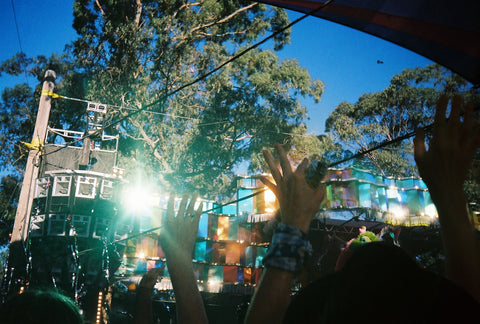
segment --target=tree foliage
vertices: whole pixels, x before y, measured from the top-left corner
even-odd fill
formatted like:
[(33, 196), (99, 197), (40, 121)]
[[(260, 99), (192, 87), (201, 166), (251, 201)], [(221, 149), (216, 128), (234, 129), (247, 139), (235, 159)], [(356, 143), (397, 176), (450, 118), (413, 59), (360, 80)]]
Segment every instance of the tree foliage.
[[(0, 75), (7, 74), (20, 77), (25, 76), (25, 83), (16, 84), (13, 88), (3, 88), (0, 104), (0, 143), (3, 148), (0, 152), (0, 172), (5, 173), (11, 173), (17, 177), (23, 172), (28, 153), (28, 149), (21, 143), (28, 143), (32, 140), (44, 76), (46, 70), (53, 69), (57, 74), (56, 91), (65, 92), (74, 97), (83, 97), (82, 86), (82, 78), (73, 70), (73, 66), (67, 55), (59, 56), (55, 54), (48, 58), (41, 56), (34, 58), (27, 58), (25, 54), (19, 53), (12, 58), (0, 63)], [(49, 126), (53, 128), (74, 127), (72, 128), (84, 127), (85, 122), (84, 117), (85, 108), (77, 103), (53, 100), (49, 120)], [(33, 89), (26, 77), (38, 81)]]
[[(436, 102), (441, 94), (448, 94), (463, 93), (467, 100), (471, 100), (476, 91), (463, 79), (438, 65), (434, 64), (424, 68), (406, 69), (392, 78), (389, 86), (380, 92), (363, 94), (355, 104), (341, 102), (326, 120), (326, 129), (335, 140), (342, 144), (344, 149), (353, 152), (365, 150), (385, 142), (393, 140), (414, 131), (417, 127), (429, 125), (433, 122)], [(364, 158), (355, 161), (356, 165), (379, 172), (388, 176), (407, 176), (416, 175), (416, 169), (413, 160), (413, 145), (411, 139), (391, 144), (367, 154)]]
[[(195, 187), (203, 189), (203, 193), (216, 192), (233, 176), (235, 166), (250, 159), (252, 155), (276, 141), (284, 141), (286, 136), (281, 134), (291, 132), (302, 125), (307, 111), (300, 103), (299, 96), (310, 96), (318, 101), (323, 91), (323, 83), (311, 78), (307, 70), (301, 68), (295, 60), (280, 61), (272, 50), (253, 49), (224, 67), (213, 75), (202, 79), (204, 75), (249, 46), (262, 36), (276, 31), (288, 22), (286, 13), (280, 9), (246, 1), (145, 1), (102, 1), (100, 8), (95, 1), (76, 1), (74, 26), (80, 36), (73, 44), (72, 51), (78, 59), (77, 64), (87, 76), (86, 96), (123, 107), (115, 111), (112, 119), (125, 118), (117, 128), (122, 135), (121, 148), (124, 154), (123, 164), (133, 172), (139, 168), (157, 174), (161, 180), (167, 180), (182, 188)], [(289, 40), (289, 31), (274, 37), (274, 49), (281, 49)], [(130, 117), (131, 108), (149, 110)], [(192, 85), (183, 87), (197, 79), (201, 79)]]
[[(283, 31), (270, 40), (272, 49), (252, 48), (213, 74), (203, 77), (222, 63), (247, 49), (262, 38), (279, 30), (289, 22), (285, 10), (245, 0), (157, 1), (149, 0), (105, 1), (79, 0), (74, 2), (74, 28), (79, 35), (62, 56), (30, 58), (20, 55), (2, 63), (0, 72), (17, 75), (24, 73), (41, 80), (46, 69), (53, 69), (58, 77), (55, 91), (65, 96), (108, 104), (107, 134), (120, 133), (120, 167), (127, 169), (127, 175), (139, 181), (154, 181), (171, 184), (178, 190), (197, 188), (204, 194), (214, 196), (231, 182), (235, 168), (241, 163), (249, 163), (263, 147), (270, 147), (275, 142), (290, 142), (292, 133), (300, 134), (305, 132), (306, 110), (299, 98), (307, 96), (319, 101), (323, 91), (323, 82), (312, 79), (307, 70), (301, 67), (295, 59), (280, 61), (274, 50), (279, 50), (289, 42), (289, 30)], [(6, 120), (1, 126), (12, 145), (1, 157), (3, 166), (14, 160), (24, 161), (25, 151), (17, 144), (30, 141), (38, 105), (40, 86), (33, 90), (26, 84), (14, 89), (6, 89), (2, 104), (2, 118), (14, 118), (16, 125)], [(58, 99), (53, 101), (50, 127), (84, 131), (84, 113), (86, 104)], [(261, 165), (253, 163), (250, 169), (258, 171)], [(21, 162), (16, 165), (20, 171), (24, 167)]]
[(16, 209), (18, 202), (19, 187), (20, 182), (17, 178), (10, 176), (6, 176), (1, 179), (0, 188), (0, 245), (8, 243), (9, 238), (7, 234), (11, 232), (13, 225), (13, 220), (15, 216)]

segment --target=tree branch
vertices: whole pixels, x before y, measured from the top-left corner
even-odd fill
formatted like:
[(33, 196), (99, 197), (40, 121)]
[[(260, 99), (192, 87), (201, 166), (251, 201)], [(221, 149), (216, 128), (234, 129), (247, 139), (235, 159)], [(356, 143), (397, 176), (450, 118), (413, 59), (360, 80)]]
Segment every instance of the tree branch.
[(101, 15), (104, 16), (105, 14), (105, 13), (102, 8), (98, 0), (95, 0), (95, 3), (100, 11)]
[(227, 16), (224, 18), (214, 22), (193, 28), (190, 31), (190, 33), (192, 33), (200, 29), (202, 29), (210, 27), (216, 25), (221, 24), (227, 21), (232, 18), (238, 14), (242, 12), (250, 9), (258, 4), (259, 3), (253, 3), (245, 7), (239, 9), (234, 12), (228, 16)]
[(137, 7), (135, 19), (135, 25), (137, 29), (140, 25), (140, 21), (142, 10), (142, 5), (141, 0), (136, 0), (136, 7)]

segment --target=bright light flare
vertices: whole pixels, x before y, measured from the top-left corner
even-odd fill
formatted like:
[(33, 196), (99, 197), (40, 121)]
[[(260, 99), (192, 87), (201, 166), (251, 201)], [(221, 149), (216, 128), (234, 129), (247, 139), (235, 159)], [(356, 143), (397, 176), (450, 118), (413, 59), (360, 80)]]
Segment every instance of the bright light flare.
[(123, 203), (126, 208), (130, 211), (135, 212), (143, 211), (151, 206), (151, 200), (152, 194), (150, 189), (149, 191), (147, 186), (137, 186), (136, 187), (130, 188), (124, 192), (123, 197)]
[(425, 207), (425, 214), (432, 218), (434, 218), (438, 217), (437, 209), (436, 208), (434, 204), (430, 204), (426, 206)]
[(276, 201), (276, 197), (274, 193), (269, 189), (267, 189), (264, 193), (264, 198), (266, 203), (272, 203)]
[(407, 214), (405, 210), (404, 209), (400, 207), (396, 207), (396, 208), (391, 209), (391, 211), (396, 220), (404, 219), (405, 218)]
[(269, 189), (267, 189), (264, 193), (265, 208), (265, 212), (268, 213), (275, 213), (273, 212), (277, 209), (276, 204), (276, 197), (274, 193)]

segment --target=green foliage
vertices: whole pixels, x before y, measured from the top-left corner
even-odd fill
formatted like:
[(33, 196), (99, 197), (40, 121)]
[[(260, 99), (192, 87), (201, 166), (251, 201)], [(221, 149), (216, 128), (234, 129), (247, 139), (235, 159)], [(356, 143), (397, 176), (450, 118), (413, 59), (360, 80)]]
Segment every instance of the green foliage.
[[(294, 60), (280, 61), (272, 51), (255, 49), (227, 65), (215, 74), (179, 91), (179, 88), (202, 76), (264, 36), (276, 31), (289, 22), (284, 10), (246, 1), (218, 1), (208, 0), (203, 2), (185, 1), (140, 1), (113, 1), (101, 2), (102, 8), (97, 7), (94, 1), (76, 1), (74, 7), (74, 27), (80, 36), (73, 44), (72, 51), (77, 59), (77, 66), (88, 75), (85, 93), (98, 101), (134, 108), (147, 107), (150, 112), (129, 117), (117, 127), (122, 136), (120, 146), (122, 154), (121, 164), (127, 167), (133, 176), (141, 169), (155, 175), (160, 182), (168, 182), (179, 190), (195, 187), (201, 189), (202, 193), (215, 195), (232, 180), (235, 165), (249, 160), (264, 147), (270, 146), (277, 141), (283, 142), (296, 128), (302, 127), (307, 111), (299, 102), (299, 96), (310, 96), (318, 101), (323, 91), (323, 83), (310, 77), (309, 73)], [(290, 41), (288, 31), (275, 36), (273, 48), (279, 49)], [(128, 114), (132, 110), (118, 109), (112, 120)]]
[[(44, 75), (46, 70), (51, 69), (57, 72), (56, 93), (66, 93), (70, 96), (83, 97), (82, 88), (83, 79), (80, 74), (73, 71), (73, 66), (67, 55), (58, 56), (54, 54), (49, 58), (42, 56), (34, 58), (28, 58), (23, 54), (18, 54), (12, 58), (0, 63), (0, 75), (7, 74), (18, 76), (24, 75), (35, 78), (39, 82), (33, 90), (30, 85), (25, 83), (16, 85), (12, 88), (3, 89), (0, 104), (0, 143), (3, 148), (0, 152), (0, 171), (11, 173), (18, 177), (24, 169), (28, 152), (21, 142), (29, 143), (32, 139)], [(49, 121), (49, 126), (53, 128), (62, 128), (66, 125), (74, 128), (83, 127), (85, 123), (84, 116), (85, 106), (74, 103), (53, 99)]]
[(11, 176), (6, 176), (1, 179), (0, 190), (0, 204), (1, 220), (10, 220), (14, 218), (15, 214), (15, 210), (17, 203), (17, 195), (20, 189), (19, 188), (20, 183), (19, 179)]
[[(296, 60), (280, 61), (274, 51), (255, 48), (205, 79), (201, 77), (264, 37), (283, 28), (289, 22), (285, 10), (245, 0), (202, 1), (150, 0), (105, 1), (79, 0), (74, 2), (74, 28), (79, 35), (62, 56), (28, 58), (21, 54), (0, 64), (0, 73), (35, 76), (41, 82), (46, 69), (53, 69), (58, 75), (55, 92), (66, 96), (109, 104), (107, 124), (113, 125), (105, 131), (109, 134), (120, 134), (120, 167), (127, 169), (127, 175), (135, 182), (141, 179), (172, 186), (177, 190), (197, 188), (205, 195), (215, 196), (219, 192), (228, 190), (236, 165), (254, 159), (263, 147), (271, 147), (274, 142), (290, 142), (291, 134), (303, 135), (305, 131), (306, 108), (301, 105), (300, 97), (310, 97), (318, 102), (323, 92), (323, 82), (311, 78), (307, 70), (299, 66)], [(3, 165), (18, 160), (16, 167), (22, 171), (26, 151), (18, 145), (20, 141), (30, 142), (37, 109), (40, 85), (35, 90), (25, 85), (6, 91), (2, 103), (2, 142), (10, 141), (10, 147), (0, 158)], [(84, 131), (85, 104), (59, 99), (53, 101), (50, 119), (50, 127)], [(289, 43), (290, 30), (277, 34), (270, 42), (275, 51)], [(145, 109), (145, 112), (129, 115), (136, 109)], [(184, 87), (196, 79), (202, 79), (195, 84)], [(252, 170), (263, 166), (253, 163)]]
[[(407, 69), (392, 77), (390, 85), (380, 92), (362, 95), (354, 105), (344, 101), (332, 112), (326, 122), (326, 129), (334, 139), (339, 141), (347, 151), (357, 152), (397, 138), (415, 130), (418, 126), (425, 126), (432, 123), (435, 109), (435, 105), (440, 95), (444, 93), (451, 95), (455, 93), (462, 93), (467, 97), (471, 97), (475, 92), (466, 81), (438, 65), (432, 65), (425, 68)], [(374, 151), (355, 161), (354, 165), (376, 171), (388, 176), (405, 176), (416, 175), (416, 169), (413, 160), (413, 144), (410, 140), (393, 144)]]
[(15, 217), (16, 209), (18, 202), (18, 197), (20, 190), (20, 184), (19, 179), (11, 176), (5, 176), (1, 179), (0, 188), (0, 244), (7, 244), (9, 240), (9, 233), (11, 233), (13, 225), (13, 221)]

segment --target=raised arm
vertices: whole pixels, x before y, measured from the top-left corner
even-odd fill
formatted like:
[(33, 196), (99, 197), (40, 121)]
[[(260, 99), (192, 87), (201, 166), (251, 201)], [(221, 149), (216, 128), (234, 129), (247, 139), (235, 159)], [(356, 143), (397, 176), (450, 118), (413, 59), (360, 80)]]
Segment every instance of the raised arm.
[(285, 152), (280, 145), (276, 143), (275, 147), (280, 157), (280, 170), (276, 165), (270, 152), (264, 151), (264, 156), (269, 167), (275, 183), (266, 178), (262, 180), (276, 196), (280, 204), (281, 225), (274, 235), (271, 246), (264, 260), (264, 270), (257, 290), (253, 298), (246, 317), (245, 323), (281, 323), (290, 301), (291, 283), (302, 264), (303, 259), (308, 252), (309, 243), (306, 238), (311, 221), (317, 212), (325, 194), (322, 186), (314, 189), (308, 185), (305, 179), (305, 171), (308, 165), (308, 160), (304, 159), (294, 172)]
[(136, 302), (134, 322), (136, 324), (148, 324), (153, 323), (152, 300), (151, 300), (155, 284), (164, 267), (159, 268), (155, 268), (151, 269), (144, 275), (139, 283), (136, 288)]
[(181, 324), (192, 323), (199, 324), (208, 322), (202, 299), (198, 289), (192, 262), (192, 255), (198, 229), (198, 225), (203, 206), (200, 204), (196, 211), (194, 206), (197, 198), (196, 193), (192, 196), (185, 194), (181, 202), (176, 217), (174, 211), (174, 197), (172, 194), (169, 200), (167, 209), (167, 213), (160, 236), (160, 242), (166, 256), (166, 260), (174, 291), (176, 302), (177, 323)]
[(432, 139), (427, 150), (423, 129), (418, 131), (414, 142), (415, 148), (414, 155), (421, 176), (428, 187), (431, 197), (437, 208), (441, 234), (446, 260), (446, 274), (448, 278), (471, 294), (476, 300), (480, 302), (480, 248), (473, 225), (470, 220), (466, 198), (462, 188), (474, 155), (480, 143), (480, 131), (474, 127), (472, 106), (466, 106), (462, 123), (460, 116), (460, 110), (462, 105), (461, 98), (457, 96), (452, 99), (450, 116), (447, 120), (445, 115), (449, 100), (445, 96), (438, 100)]

